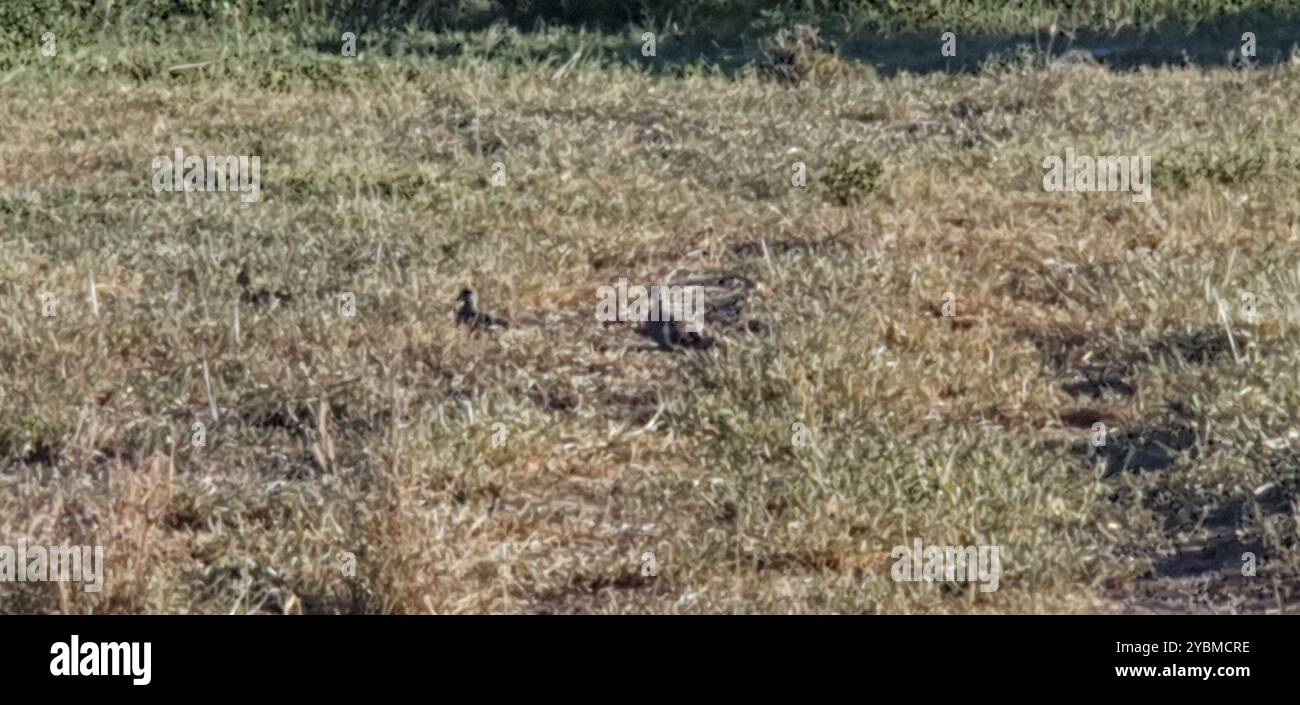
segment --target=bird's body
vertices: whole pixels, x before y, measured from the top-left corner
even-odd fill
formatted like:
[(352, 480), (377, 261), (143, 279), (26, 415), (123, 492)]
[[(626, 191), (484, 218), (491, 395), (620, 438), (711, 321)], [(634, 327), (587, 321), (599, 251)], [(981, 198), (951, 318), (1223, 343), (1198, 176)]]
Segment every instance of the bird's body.
[(506, 320), (491, 315), (479, 310), (476, 292), (470, 288), (464, 288), (457, 299), (462, 303), (455, 316), (456, 324), (468, 326), (472, 331), (483, 330), (495, 330), (501, 328), (508, 328), (509, 324)]
[[(698, 297), (693, 311), (678, 310), (665, 301), (662, 288), (658, 293), (657, 310), (661, 313), (638, 328), (638, 332), (658, 344), (659, 350), (706, 349), (727, 346), (728, 336), (741, 332), (769, 337), (773, 334), (769, 325), (748, 316), (749, 298), (759, 287), (751, 280), (738, 274), (723, 272), (691, 275), (675, 279), (675, 270), (663, 279), (665, 285), (680, 287), (682, 291)], [(692, 316), (689, 320), (680, 316), (688, 313)]]
[(717, 342), (714, 338), (702, 335), (698, 332), (687, 330), (682, 322), (678, 320), (662, 320), (648, 322), (645, 334), (654, 340), (664, 350), (673, 350), (679, 348), (703, 349), (711, 347)]

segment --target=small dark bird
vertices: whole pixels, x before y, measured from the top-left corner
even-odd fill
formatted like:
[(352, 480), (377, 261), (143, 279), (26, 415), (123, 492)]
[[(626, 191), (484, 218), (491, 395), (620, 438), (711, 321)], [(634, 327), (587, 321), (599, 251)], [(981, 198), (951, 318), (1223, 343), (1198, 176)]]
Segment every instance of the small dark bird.
[(669, 351), (679, 348), (707, 349), (714, 346), (717, 341), (711, 337), (702, 335), (698, 332), (687, 330), (685, 321), (673, 319), (671, 309), (664, 301), (660, 292), (658, 298), (659, 315), (654, 317), (659, 320), (649, 320), (640, 332), (659, 344), (660, 349)]
[(470, 288), (464, 288), (457, 299), (462, 303), (456, 314), (456, 325), (469, 325), (471, 330), (493, 330), (509, 327), (508, 321), (478, 310), (477, 296), (474, 290)]
[(243, 290), (240, 299), (243, 303), (256, 306), (264, 305), (270, 301), (272, 297), (283, 303), (288, 303), (293, 299), (292, 294), (283, 289), (278, 289), (273, 292), (265, 287), (252, 288), (252, 281), (246, 268), (242, 268), (237, 277), (236, 282)]
[(660, 349), (669, 351), (679, 348), (706, 349), (714, 346), (717, 341), (714, 338), (702, 335), (698, 332), (686, 330), (684, 324), (677, 320), (649, 321), (643, 332), (647, 336), (659, 344)]

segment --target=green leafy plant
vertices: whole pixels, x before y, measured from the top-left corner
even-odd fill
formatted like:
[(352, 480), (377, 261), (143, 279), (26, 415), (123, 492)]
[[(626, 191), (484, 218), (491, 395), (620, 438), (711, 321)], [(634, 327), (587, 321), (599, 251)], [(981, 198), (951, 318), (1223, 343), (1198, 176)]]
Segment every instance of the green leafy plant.
[(828, 168), (824, 182), (830, 196), (841, 205), (847, 205), (857, 202), (878, 189), (883, 171), (883, 165), (873, 158), (848, 155), (842, 155), (832, 162)]

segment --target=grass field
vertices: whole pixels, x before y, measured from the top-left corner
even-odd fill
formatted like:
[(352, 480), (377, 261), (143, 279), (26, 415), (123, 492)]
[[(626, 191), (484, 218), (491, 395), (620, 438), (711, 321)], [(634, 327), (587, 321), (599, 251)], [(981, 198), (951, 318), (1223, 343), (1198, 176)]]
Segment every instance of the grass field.
[[(179, 22), (158, 42), (66, 41), (51, 58), (31, 47), (6, 55), (0, 98), (0, 538), (105, 547), (109, 573), (99, 594), (52, 582), (0, 585), (0, 612), (406, 613), (566, 612), (1293, 612), (1300, 610), (1300, 121), (1300, 67), (1287, 46), (1262, 46), (1255, 67), (1054, 65), (1043, 39), (964, 72), (884, 70), (806, 44), (784, 51), (759, 36), (734, 71), (705, 60), (640, 57), (640, 34), (515, 28), (363, 35), (358, 58), (341, 57), (331, 29), (303, 35)], [(721, 342), (708, 350), (661, 350), (629, 324), (596, 321), (597, 286), (689, 275), (743, 280), (743, 321), (712, 332)], [(243, 204), (234, 193), (155, 193), (151, 161), (178, 148), (195, 155), (260, 155), (261, 201)], [(1045, 193), (1043, 159), (1065, 153), (1151, 156), (1152, 203), (1133, 203), (1128, 193)], [(999, 545), (1001, 584), (895, 582), (891, 549), (920, 537), (927, 545)], [(510, 329), (473, 334), (454, 324), (457, 292), (470, 285)], [(806, 166), (806, 187), (791, 184), (798, 162)]]

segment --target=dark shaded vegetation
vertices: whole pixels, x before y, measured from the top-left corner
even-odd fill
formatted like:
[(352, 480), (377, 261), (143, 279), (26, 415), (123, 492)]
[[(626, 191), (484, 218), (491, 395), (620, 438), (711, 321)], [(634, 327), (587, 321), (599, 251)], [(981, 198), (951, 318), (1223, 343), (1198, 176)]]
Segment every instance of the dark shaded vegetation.
[[(363, 50), (391, 55), (457, 56), (468, 51), (463, 34), (498, 26), (529, 34), (560, 27), (598, 32), (586, 40), (588, 61), (640, 62), (643, 31), (655, 31), (660, 46), (650, 70), (676, 72), (693, 63), (716, 66), (730, 73), (762, 56), (769, 36), (800, 23), (818, 27), (836, 55), (875, 66), (884, 72), (976, 71), (986, 64), (1029, 54), (1048, 60), (1079, 48), (1106, 65), (1121, 69), (1172, 64), (1221, 65), (1278, 63), (1289, 58), (1300, 23), (1300, 0), (1216, 0), (1212, 3), (1165, 0), (1102, 3), (1069, 1), (1003, 2), (996, 0), (909, 2), (898, 0), (396, 0), (132, 0), (126, 2), (15, 0), (0, 4), (0, 52), (37, 53), (43, 33), (53, 32), (60, 42), (84, 43), (105, 35), (146, 42), (172, 34), (177, 26), (201, 26), (250, 34), (276, 32), (294, 36), (301, 43), (335, 54), (342, 31), (357, 33)], [(523, 60), (557, 54), (552, 42), (527, 42), (515, 47), (505, 38), (494, 49)], [(1256, 33), (1257, 56), (1243, 59), (1239, 53), (1245, 31)], [(941, 33), (956, 33), (956, 56), (943, 56), (939, 50)], [(443, 32), (432, 39), (411, 36), (418, 32)], [(1061, 29), (1054, 37), (1047, 30), (1054, 24)], [(0, 58), (0, 68), (13, 61)]]

